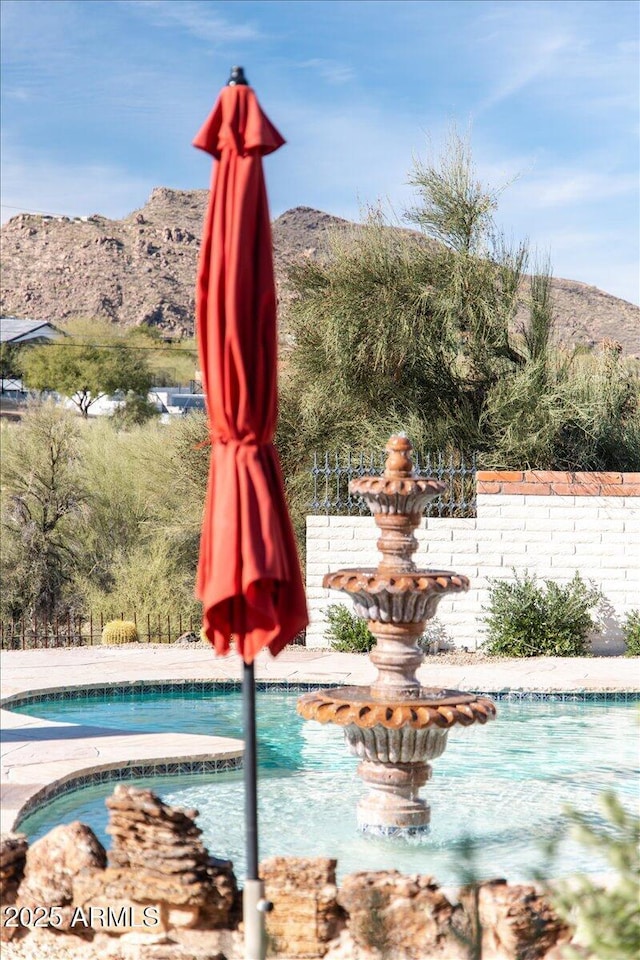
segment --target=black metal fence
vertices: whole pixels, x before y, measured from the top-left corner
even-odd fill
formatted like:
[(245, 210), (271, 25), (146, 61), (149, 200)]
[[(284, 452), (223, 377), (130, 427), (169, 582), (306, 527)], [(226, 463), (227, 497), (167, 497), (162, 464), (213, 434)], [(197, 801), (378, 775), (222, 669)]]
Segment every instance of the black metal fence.
[[(311, 512), (338, 515), (367, 514), (368, 509), (363, 499), (348, 492), (350, 479), (368, 475), (382, 475), (387, 454), (383, 451), (374, 452), (348, 453), (314, 453), (311, 473), (313, 484), (313, 496), (309, 506)], [(446, 490), (440, 497), (430, 503), (425, 512), (426, 516), (455, 517), (476, 517), (476, 457), (466, 460), (460, 456), (437, 453), (417, 454), (414, 450), (412, 457), (416, 473), (422, 477), (436, 479), (446, 484)]]
[(200, 619), (194, 616), (177, 614), (163, 614), (138, 616), (136, 612), (107, 617), (102, 614), (79, 615), (71, 612), (50, 619), (34, 617), (0, 621), (0, 645), (3, 650), (10, 650), (100, 645), (102, 641), (102, 631), (106, 621), (112, 619), (132, 620), (136, 625), (139, 643), (172, 643), (188, 632), (198, 637), (201, 625)]

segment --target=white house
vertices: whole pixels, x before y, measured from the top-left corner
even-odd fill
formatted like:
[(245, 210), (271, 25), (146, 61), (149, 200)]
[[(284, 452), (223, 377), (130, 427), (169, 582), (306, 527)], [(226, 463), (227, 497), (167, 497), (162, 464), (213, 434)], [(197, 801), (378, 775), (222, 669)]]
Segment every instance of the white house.
[(46, 321), (33, 320), (10, 317), (0, 317), (0, 343), (10, 345), (14, 345), (30, 342), (41, 342), (58, 339), (62, 334), (50, 323)]

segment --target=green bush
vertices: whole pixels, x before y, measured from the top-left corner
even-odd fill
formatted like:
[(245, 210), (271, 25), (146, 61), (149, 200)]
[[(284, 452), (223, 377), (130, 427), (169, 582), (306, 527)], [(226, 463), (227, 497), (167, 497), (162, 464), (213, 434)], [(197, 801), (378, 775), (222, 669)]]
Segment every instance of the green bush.
[(628, 613), (623, 626), (626, 649), (625, 656), (640, 656), (640, 610), (636, 609)]
[(377, 642), (367, 627), (367, 622), (351, 612), (341, 604), (334, 604), (327, 609), (327, 618), (329, 625), (325, 635), (330, 642), (331, 648), (337, 651), (365, 653), (370, 651)]
[(117, 408), (112, 415), (113, 425), (119, 428), (128, 429), (135, 426), (139, 426), (159, 416), (159, 412), (155, 404), (145, 396), (129, 391), (126, 395), (124, 403)]
[(562, 586), (547, 579), (542, 586), (535, 577), (526, 573), (521, 578), (515, 572), (514, 582), (502, 580), (493, 581), (490, 587), (490, 602), (485, 620), (489, 633), (483, 649), (491, 655), (521, 657), (548, 656), (581, 656), (587, 653), (587, 640), (590, 632), (599, 629), (592, 612), (602, 599), (602, 593), (593, 586), (587, 585), (577, 572), (568, 585)]
[(102, 643), (105, 645), (119, 645), (129, 643), (138, 642), (139, 638), (136, 624), (132, 621), (118, 620), (114, 620), (106, 623), (103, 628), (102, 635)]

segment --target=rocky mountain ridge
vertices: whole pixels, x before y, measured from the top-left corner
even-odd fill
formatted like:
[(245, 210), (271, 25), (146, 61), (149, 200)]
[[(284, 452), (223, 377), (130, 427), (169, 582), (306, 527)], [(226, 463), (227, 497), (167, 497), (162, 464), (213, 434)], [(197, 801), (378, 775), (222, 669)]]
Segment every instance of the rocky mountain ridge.
[[(22, 213), (2, 226), (2, 267), (0, 305), (2, 315), (62, 323), (76, 316), (98, 317), (123, 325), (151, 325), (174, 337), (193, 335), (197, 261), (208, 194), (206, 190), (183, 191), (160, 187), (153, 190), (146, 205), (120, 220), (111, 220), (97, 214), (84, 218), (52, 217)], [(571, 345), (596, 344), (604, 338), (619, 340), (626, 354), (640, 356), (640, 309), (634, 305), (581, 282), (557, 278), (553, 282), (558, 341)], [(287, 302), (287, 267), (297, 258), (326, 256), (328, 229), (349, 222), (304, 206), (284, 212), (273, 224), (274, 255), (280, 299)], [(280, 339), (288, 342), (285, 319)]]

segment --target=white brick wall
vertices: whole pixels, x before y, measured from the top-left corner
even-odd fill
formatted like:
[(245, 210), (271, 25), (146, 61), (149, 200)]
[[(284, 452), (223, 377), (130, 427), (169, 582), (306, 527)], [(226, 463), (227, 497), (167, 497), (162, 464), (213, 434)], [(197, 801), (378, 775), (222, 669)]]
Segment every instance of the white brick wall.
[[(512, 567), (522, 574), (526, 569), (541, 578), (567, 582), (576, 572), (600, 586), (613, 610), (603, 633), (594, 645), (594, 652), (616, 652), (620, 650), (620, 622), (629, 610), (640, 607), (640, 497), (478, 494), (476, 519), (427, 518), (416, 532), (419, 547), (414, 559), (419, 567), (449, 569), (471, 578), (470, 592), (441, 600), (436, 615), (455, 644), (474, 649), (483, 642), (482, 608), (488, 601), (488, 578), (513, 578)], [(331, 603), (346, 602), (340, 593), (322, 589), (323, 574), (344, 567), (376, 566), (380, 557), (375, 545), (380, 533), (371, 517), (308, 516), (307, 521), (307, 592), (311, 621), (307, 634), (308, 647), (325, 647), (325, 610)]]

